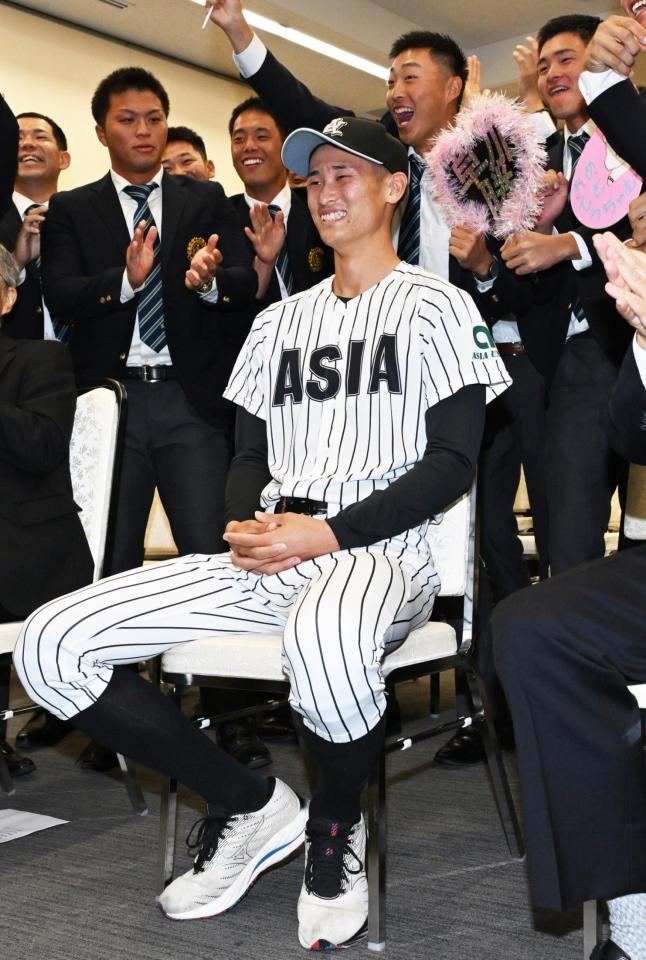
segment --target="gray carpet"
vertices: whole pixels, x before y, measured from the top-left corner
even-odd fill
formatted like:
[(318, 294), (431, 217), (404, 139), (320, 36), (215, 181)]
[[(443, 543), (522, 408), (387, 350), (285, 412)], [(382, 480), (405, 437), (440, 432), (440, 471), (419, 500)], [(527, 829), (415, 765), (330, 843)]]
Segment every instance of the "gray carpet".
[[(295, 908), (302, 877), (302, 855), (264, 875), (235, 910), (220, 918), (199, 922), (170, 922), (156, 908), (159, 780), (148, 771), (139, 771), (150, 809), (148, 817), (133, 816), (120, 776), (82, 772), (73, 762), (85, 741), (75, 732), (57, 747), (33, 752), (38, 772), (17, 781), (14, 796), (0, 795), (0, 805), (65, 818), (69, 824), (0, 845), (0, 942), (3, 956), (15, 960), (252, 960), (284, 960), (306, 956), (297, 942)], [(532, 912), (528, 903), (524, 864), (511, 860), (502, 834), (484, 767), (451, 771), (432, 767), (430, 761), (438, 741), (431, 741), (389, 758), (388, 932), (386, 957), (392, 960), (579, 960), (583, 956), (580, 912), (563, 915)], [(274, 764), (271, 771), (305, 792), (305, 774), (295, 745), (272, 745)], [(405, 713), (414, 715), (428, 703), (428, 687), (420, 682), (399, 687)], [(198, 797), (181, 793), (179, 841), (201, 813)], [(175, 872), (191, 865), (180, 841)], [(351, 955), (368, 956), (366, 945), (354, 946)], [(508, 764), (517, 796), (517, 785), (513, 760)], [(445, 691), (443, 705), (450, 705)]]

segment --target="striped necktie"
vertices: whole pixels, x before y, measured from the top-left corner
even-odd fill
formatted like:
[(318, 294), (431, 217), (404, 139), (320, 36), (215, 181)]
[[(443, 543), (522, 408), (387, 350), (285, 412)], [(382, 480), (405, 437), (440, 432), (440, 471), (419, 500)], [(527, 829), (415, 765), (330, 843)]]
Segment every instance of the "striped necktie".
[[(50, 314), (51, 323), (56, 339), (63, 343), (67, 343), (70, 337), (71, 325)], [(41, 257), (39, 254), (33, 261), (38, 280), (40, 285), (41, 279)], [(44, 205), (37, 203), (32, 203), (26, 209), (23, 216), (23, 221), (31, 211)]]
[(409, 158), (410, 181), (408, 203), (402, 219), (399, 235), (397, 253), (402, 260), (410, 264), (419, 265), (420, 259), (420, 227), (421, 205), (421, 182), (424, 170), (424, 163), (415, 156), (411, 154)]
[[(295, 289), (295, 283), (288, 256), (286, 239), (276, 260), (276, 267), (283, 281), (288, 296), (294, 293)], [(272, 203), (267, 206), (273, 220), (281, 210), (280, 206)]]
[[(569, 137), (567, 143), (571, 158), (571, 166), (570, 183), (572, 180), (577, 164), (585, 146), (590, 136), (584, 129), (579, 135)], [(573, 304), (572, 311), (576, 319), (580, 324), (585, 318), (585, 311), (581, 301), (578, 297)]]
[[(166, 344), (163, 309), (161, 261), (161, 246), (158, 234), (153, 247), (154, 260), (152, 269), (146, 279), (142, 290), (138, 293), (137, 314), (141, 341), (158, 353)], [(151, 226), (156, 226), (153, 216), (148, 204), (150, 193), (159, 186), (156, 182), (151, 184), (131, 185), (124, 187), (124, 191), (138, 203), (133, 222), (135, 228), (143, 219), (146, 223), (146, 235)]]
[(579, 134), (570, 136), (567, 141), (572, 163), (570, 180), (574, 174), (578, 161), (584, 148), (591, 136), (584, 130)]

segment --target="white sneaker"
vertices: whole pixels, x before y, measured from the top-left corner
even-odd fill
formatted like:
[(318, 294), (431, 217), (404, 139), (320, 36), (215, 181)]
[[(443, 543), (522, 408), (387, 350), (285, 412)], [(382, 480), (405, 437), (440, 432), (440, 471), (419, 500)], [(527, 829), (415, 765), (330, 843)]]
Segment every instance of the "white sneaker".
[(310, 950), (330, 950), (349, 946), (366, 935), (368, 911), (368, 887), (365, 868), (366, 829), (362, 816), (354, 825), (317, 818), (308, 821), (306, 832), (306, 862), (304, 880), (298, 903), (299, 939), (301, 945)]
[(218, 915), (228, 910), (240, 900), (262, 872), (286, 858), (303, 843), (308, 806), (283, 782), (276, 779), (273, 793), (268, 802), (258, 811), (235, 815), (227, 819), (206, 816), (200, 823), (198, 838), (200, 848), (192, 869), (172, 882), (158, 898), (159, 905), (169, 918), (177, 920), (197, 919)]

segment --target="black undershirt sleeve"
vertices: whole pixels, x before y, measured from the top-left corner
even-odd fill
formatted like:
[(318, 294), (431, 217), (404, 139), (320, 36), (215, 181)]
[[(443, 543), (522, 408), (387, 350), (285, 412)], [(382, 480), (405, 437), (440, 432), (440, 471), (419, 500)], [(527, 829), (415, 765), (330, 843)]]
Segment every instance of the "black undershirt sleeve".
[(384, 490), (374, 492), (364, 499), (343, 509), (335, 516), (327, 520), (342, 548), (366, 546), (415, 527), (442, 511), (469, 488), (473, 478), (481, 444), (485, 414), (485, 386), (476, 384), (467, 386), (430, 408), (425, 414), (427, 442), (424, 456), (408, 473), (394, 481)]
[(261, 509), (260, 496), (262, 491), (271, 479), (268, 462), (267, 427), (265, 420), (250, 413), (241, 407), (237, 407), (236, 416), (235, 448), (236, 453), (232, 461), (227, 479), (225, 495), (225, 524), (233, 520), (242, 521), (254, 518), (254, 511)]
[[(374, 492), (364, 499), (343, 509), (335, 516), (327, 520), (342, 548), (366, 546), (415, 527), (441, 512), (470, 487), (479, 453), (485, 418), (485, 386), (476, 384), (464, 387), (428, 410), (425, 415), (427, 444), (424, 456), (408, 473), (391, 483), (386, 489)], [(271, 479), (267, 464), (267, 438), (265, 421), (238, 407), (236, 427), (236, 453), (229, 472), (226, 491), (226, 521), (251, 519), (259, 507), (261, 491)]]

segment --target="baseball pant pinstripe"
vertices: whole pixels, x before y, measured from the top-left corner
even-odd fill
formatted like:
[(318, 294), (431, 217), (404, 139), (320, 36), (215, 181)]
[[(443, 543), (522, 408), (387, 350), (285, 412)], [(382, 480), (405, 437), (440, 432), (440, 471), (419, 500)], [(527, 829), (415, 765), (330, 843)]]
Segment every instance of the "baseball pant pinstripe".
[(116, 575), (44, 605), (27, 619), (14, 654), (15, 669), (30, 696), (60, 718), (70, 718), (94, 704), (110, 681), (113, 666), (148, 659), (179, 643), (188, 642), (206, 634), (284, 631), (284, 666), (291, 682), (291, 703), (318, 736), (337, 743), (359, 739), (377, 724), (385, 709), (384, 683), (379, 665), (386, 645), (403, 640), (409, 631), (429, 618), (438, 578), (414, 577), (398, 558), (379, 549), (361, 548), (325, 555), (277, 575), (260, 576), (235, 569), (227, 553), (213, 556), (191, 555)]

